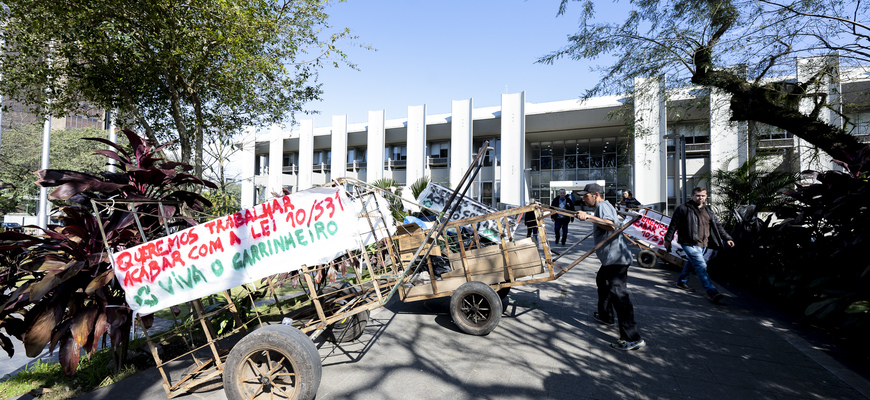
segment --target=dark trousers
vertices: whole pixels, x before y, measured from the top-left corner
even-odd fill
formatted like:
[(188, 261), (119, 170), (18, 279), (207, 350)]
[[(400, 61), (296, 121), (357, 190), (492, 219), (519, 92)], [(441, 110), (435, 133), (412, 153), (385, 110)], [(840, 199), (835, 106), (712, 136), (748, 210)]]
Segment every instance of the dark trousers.
[(618, 322), (620, 335), (620, 339), (628, 341), (638, 341), (641, 337), (636, 326), (633, 309), (633, 305), (629, 297), (629, 291), (627, 285), (627, 272), (630, 265), (605, 265), (600, 268), (597, 274), (596, 279), (598, 290), (598, 309), (599, 317), (603, 320), (609, 322), (614, 320), (614, 309)]
[[(560, 242), (564, 244), (567, 238), (568, 226), (570, 222), (569, 218), (560, 219), (562, 218), (555, 218), (555, 233), (556, 243)], [(561, 236), (559, 235), (561, 231)]]
[(530, 237), (534, 236), (535, 243), (539, 241), (539, 229), (536, 225), (532, 227), (527, 227), (527, 238)]

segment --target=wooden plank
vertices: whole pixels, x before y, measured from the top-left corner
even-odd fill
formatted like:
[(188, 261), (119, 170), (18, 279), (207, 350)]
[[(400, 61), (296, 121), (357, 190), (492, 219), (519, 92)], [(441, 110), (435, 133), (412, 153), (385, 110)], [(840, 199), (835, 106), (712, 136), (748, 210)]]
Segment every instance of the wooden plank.
[(201, 302), (198, 298), (192, 302), (195, 311), (203, 327), (204, 333), (206, 334), (209, 347), (215, 360), (217, 367), (220, 368), (221, 364), (219, 359), (220, 357), (217, 345), (217, 341), (215, 339), (217, 336), (213, 330), (213, 328), (209, 322), (207, 317), (204, 316), (205, 312)]
[(501, 252), (503, 258), (505, 274), (508, 276), (508, 282), (514, 282), (515, 280), (512, 267), (510, 263), (510, 258), (508, 254), (508, 248), (506, 240), (503, 234), (503, 226), (500, 219), (496, 219), (497, 227), (499, 235), (501, 242), (500, 246), (502, 251)]

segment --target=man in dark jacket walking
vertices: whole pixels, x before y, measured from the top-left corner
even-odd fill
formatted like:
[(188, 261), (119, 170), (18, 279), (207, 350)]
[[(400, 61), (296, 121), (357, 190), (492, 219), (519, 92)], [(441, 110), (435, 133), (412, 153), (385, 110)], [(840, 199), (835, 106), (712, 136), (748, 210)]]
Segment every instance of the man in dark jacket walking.
[[(552, 218), (555, 225), (554, 229), (555, 233), (556, 244), (560, 244), (565, 245), (566, 243), (568, 228), (568, 224), (573, 221), (573, 218), (560, 214), (553, 214)], [(575, 211), (574, 204), (570, 197), (566, 197), (566, 189), (560, 189), (558, 197), (554, 198), (551, 203), (551, 207), (563, 209), (571, 212)]]
[(706, 262), (703, 256), (708, 247), (715, 250), (722, 249), (723, 243), (734, 248), (733, 240), (720, 225), (715, 215), (706, 204), (707, 192), (705, 188), (697, 187), (692, 190), (691, 200), (676, 208), (664, 239), (665, 248), (669, 253), (672, 247), (671, 242), (676, 232), (678, 236), (678, 242), (682, 247), (688, 259), (675, 285), (679, 288), (685, 290), (691, 290), (687, 285), (687, 281), (693, 270), (698, 277), (705, 289), (707, 294), (713, 302), (718, 302), (724, 297), (713, 285), (708, 275)]

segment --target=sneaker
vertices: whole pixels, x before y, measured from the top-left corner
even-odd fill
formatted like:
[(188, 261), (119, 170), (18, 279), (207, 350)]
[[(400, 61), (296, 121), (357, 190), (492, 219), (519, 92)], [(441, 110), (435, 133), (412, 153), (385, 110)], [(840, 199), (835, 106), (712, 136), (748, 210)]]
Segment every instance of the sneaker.
[(566, 244), (566, 242), (564, 241), (560, 243), (562, 244), (560, 245), (565, 246)]
[(717, 293), (715, 294), (710, 296), (711, 301), (714, 303), (719, 303), (726, 297), (721, 293)]
[(611, 347), (618, 350), (627, 351), (632, 350), (636, 350), (645, 346), (646, 345), (645, 340), (641, 339), (637, 341), (626, 341), (621, 339), (616, 342), (611, 344)]
[(687, 285), (687, 284), (682, 282), (678, 282), (676, 285), (676, 287), (685, 291), (690, 292), (694, 292), (695, 290)]
[(602, 319), (599, 314), (598, 312), (593, 312), (593, 318), (599, 323), (609, 327), (615, 325), (615, 322), (608, 322)]

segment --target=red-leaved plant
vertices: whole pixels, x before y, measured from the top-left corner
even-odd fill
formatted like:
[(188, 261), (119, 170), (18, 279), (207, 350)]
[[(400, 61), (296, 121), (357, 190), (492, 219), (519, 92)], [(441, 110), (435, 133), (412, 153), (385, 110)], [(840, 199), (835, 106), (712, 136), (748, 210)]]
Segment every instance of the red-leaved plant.
[[(95, 151), (115, 161), (118, 172), (95, 175), (63, 170), (43, 170), (37, 172), (39, 186), (57, 188), (51, 194), (51, 199), (68, 200), (78, 204), (60, 207), (62, 224), (44, 230), (43, 235), (31, 236), (13, 232), (0, 232), (0, 325), (6, 333), (24, 342), (27, 357), (37, 357), (48, 344), (51, 352), (59, 347), (59, 359), (65, 375), (71, 375), (76, 371), (82, 348), (91, 353), (96, 350), (102, 337), (107, 334), (111, 340), (117, 369), (124, 363), (132, 320), (132, 313), (114, 276), (100, 229), (100, 224), (107, 236), (108, 246), (113, 249), (135, 246), (142, 241), (131, 212), (121, 207), (95, 215), (90, 199), (106, 199), (150, 201), (137, 206), (141, 216), (140, 221), (148, 239), (164, 233), (160, 215), (177, 217), (180, 207), (198, 211), (211, 204), (204, 198), (189, 190), (205, 186), (212, 188), (217, 186), (187, 173), (192, 166), (164, 160), (158, 156), (165, 146), (153, 147), (131, 131), (123, 131), (130, 143), (132, 152), (104, 139), (88, 139), (104, 143), (115, 149)], [(11, 357), (14, 353), (11, 340), (0, 330), (0, 345)], [(158, 210), (158, 201), (164, 205)]]

